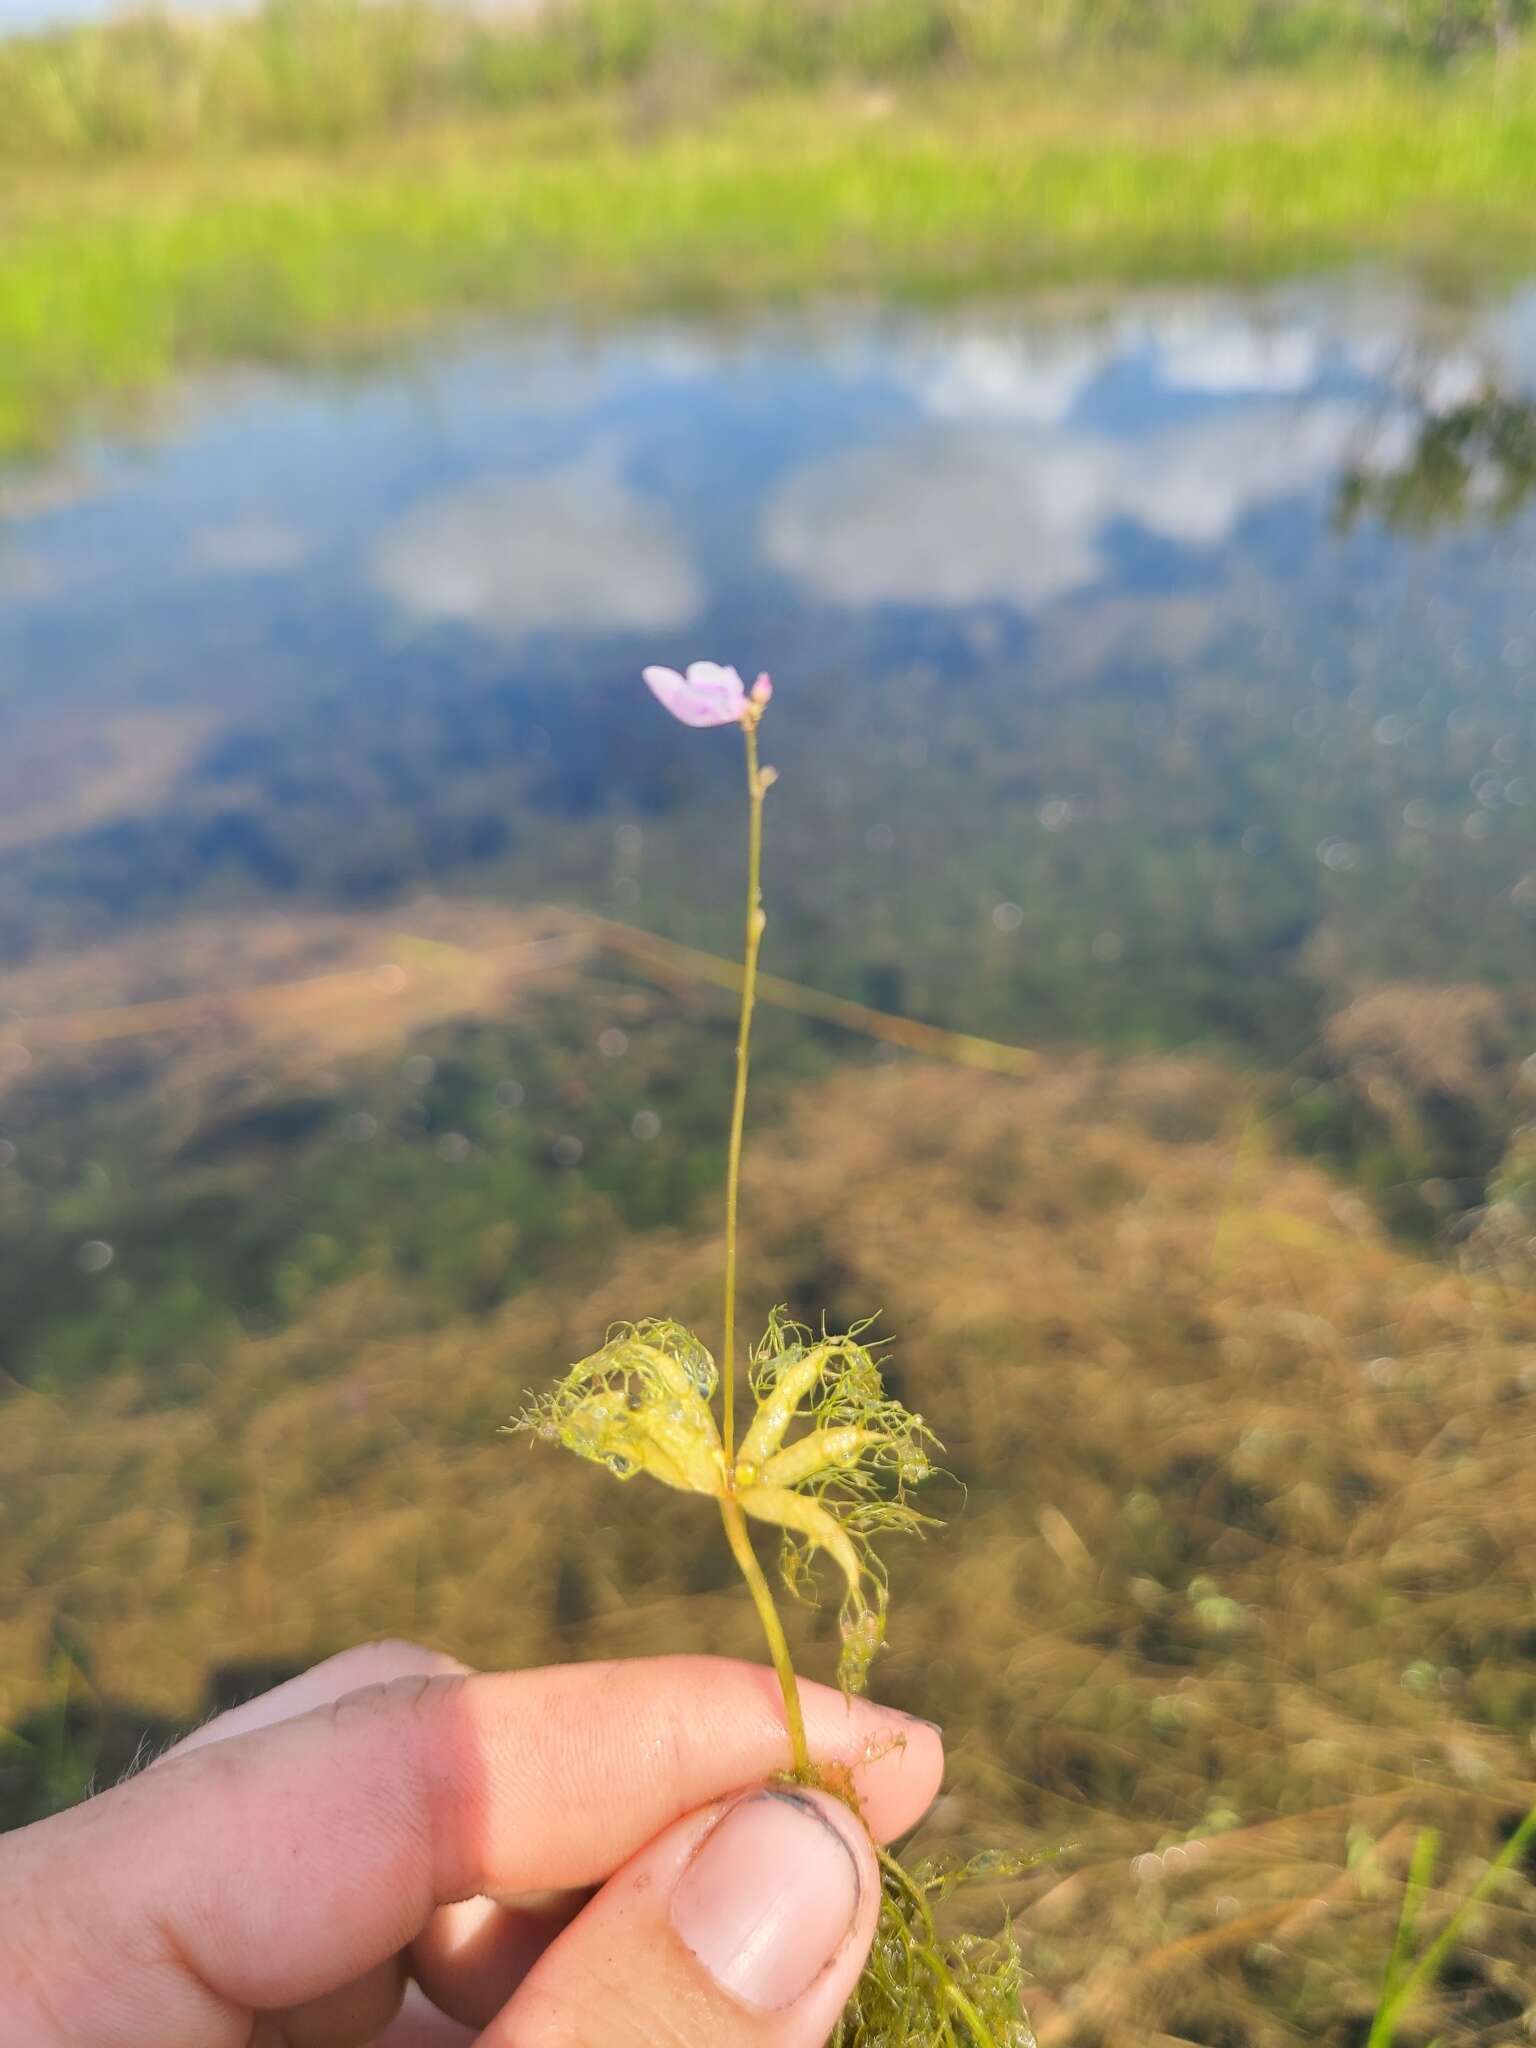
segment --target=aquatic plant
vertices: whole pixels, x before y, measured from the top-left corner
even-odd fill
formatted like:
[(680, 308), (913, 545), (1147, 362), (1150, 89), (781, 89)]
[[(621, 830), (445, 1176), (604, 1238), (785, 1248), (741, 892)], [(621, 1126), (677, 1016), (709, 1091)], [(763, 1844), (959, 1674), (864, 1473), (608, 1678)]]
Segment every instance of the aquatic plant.
[[(841, 1583), (839, 1684), (860, 1691), (885, 1634), (888, 1583), (874, 1541), (888, 1532), (918, 1533), (932, 1521), (909, 1503), (909, 1490), (930, 1476), (938, 1443), (926, 1422), (886, 1392), (877, 1346), (862, 1342), (868, 1323), (841, 1335), (811, 1331), (776, 1310), (747, 1361), (747, 1383), (756, 1406), (738, 1440), (735, 1392), (740, 1179), (758, 962), (766, 920), (761, 887), (764, 800), (777, 775), (759, 760), (759, 729), (773, 689), (765, 673), (748, 690), (735, 668), (697, 661), (684, 672), (648, 667), (644, 679), (665, 708), (689, 727), (739, 726), (744, 736), (749, 813), (744, 961), (727, 1168), (721, 1363), (686, 1327), (661, 1317), (620, 1326), (510, 1426), (552, 1441), (627, 1481), (641, 1475), (715, 1500), (731, 1552), (752, 1595), (781, 1688), (789, 1740), (788, 1777), (858, 1804), (847, 1775), (818, 1766), (810, 1756), (796, 1675), (773, 1592), (753, 1547), (749, 1518), (779, 1531), (783, 1582), (794, 1595), (813, 1596), (817, 1563), (826, 1560)], [(1037, 1859), (1002, 1855), (904, 1864), (877, 1848), (882, 1874), (881, 1909), (870, 1957), (831, 2048), (1033, 2048), (1021, 1998), (1022, 1957), (1008, 1924), (992, 1939), (941, 1932), (935, 1910), (967, 1881), (1001, 1882)]]

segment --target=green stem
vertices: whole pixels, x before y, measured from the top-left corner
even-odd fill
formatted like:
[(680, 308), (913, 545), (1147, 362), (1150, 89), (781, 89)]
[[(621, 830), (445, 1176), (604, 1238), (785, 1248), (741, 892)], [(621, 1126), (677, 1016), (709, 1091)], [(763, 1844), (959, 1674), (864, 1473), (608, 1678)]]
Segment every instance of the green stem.
[(736, 1072), (727, 1167), (723, 1332), (723, 1440), (729, 1462), (734, 1462), (735, 1446), (734, 1401), (738, 1223), (741, 1161), (750, 1060), (750, 1044), (759, 951), (765, 922), (761, 893), (762, 820), (764, 789), (759, 766), (756, 716), (747, 716), (743, 722), (749, 802), (747, 903), (744, 961), (736, 1061)]
[(754, 1552), (743, 1511), (734, 1497), (726, 1496), (720, 1499), (720, 1509), (731, 1550), (753, 1597), (783, 1695), (792, 1752), (794, 1776), (803, 1782), (811, 1781), (812, 1769), (798, 1684), (785, 1634), (768, 1584)]
[[(722, 1366), (723, 1400), (722, 1436), (729, 1468), (735, 1462), (735, 1344), (737, 1309), (737, 1266), (740, 1175), (758, 961), (765, 921), (761, 889), (762, 818), (765, 783), (759, 764), (756, 708), (743, 719), (749, 804), (748, 868), (745, 941), (735, 1085), (729, 1142), (727, 1175)], [(731, 1550), (753, 1597), (783, 1695), (795, 1777), (808, 1783), (812, 1773), (798, 1684), (786, 1638), (769, 1585), (756, 1558), (743, 1510), (730, 1493), (720, 1499), (721, 1515)]]

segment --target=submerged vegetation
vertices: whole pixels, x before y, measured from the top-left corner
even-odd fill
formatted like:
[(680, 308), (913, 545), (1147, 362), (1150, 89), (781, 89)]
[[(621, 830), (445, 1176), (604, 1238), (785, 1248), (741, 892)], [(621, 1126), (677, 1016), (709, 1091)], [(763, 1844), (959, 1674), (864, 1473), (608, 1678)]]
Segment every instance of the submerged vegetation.
[[(581, 916), (475, 907), (468, 896), (615, 902), (614, 878), (644, 893), (628, 911), (696, 944), (728, 945), (701, 888), (697, 849), (727, 827), (706, 766), (685, 804), (676, 802), (643, 733), (561, 678), (520, 715), (551, 719), (551, 753), (530, 777), (487, 706), (441, 693), (428, 717), (380, 734), (365, 675), (351, 701), (333, 693), (319, 717), (226, 740), (249, 808), (235, 812), (217, 778), (180, 786), (162, 812), (18, 852), (0, 866), (0, 929), (29, 960), (0, 976), (0, 1292), (7, 1374), (30, 1386), (80, 1385), (127, 1362), (164, 1388), (248, 1337), (289, 1327), (330, 1289), (376, 1276), (412, 1290), (424, 1320), (490, 1314), (543, 1276), (580, 1288), (626, 1234), (690, 1226), (726, 1173), (719, 996), (666, 994), (689, 969), (633, 929), (620, 956), (595, 952)], [(1403, 1236), (1518, 1274), (1535, 1231), (1531, 831), (1519, 692), (1485, 683), (1476, 726), (1449, 687), (1420, 695), (1391, 669), (1342, 700), (1194, 672), (1151, 706), (1115, 689), (1074, 707), (893, 681), (880, 697), (881, 733), (854, 747), (874, 697), (823, 691), (817, 713), (839, 744), (819, 752), (788, 714), (778, 734), (783, 829), (826, 859), (785, 858), (778, 961), (797, 978), (885, 1010), (1032, 1046), (1188, 1047), (1237, 1061), (1291, 1143), (1360, 1191)], [(772, 1110), (858, 1041), (770, 1010), (760, 1021), (760, 1075)], [(615, 740), (615, 804), (581, 817), (539, 792), (572, 774), (580, 736), (605, 723)], [(513, 861), (460, 858), (440, 879), (458, 905), (420, 902), (413, 864), (471, 841), (493, 804), (524, 822)], [(881, 784), (906, 774), (907, 812), (871, 843)], [(1048, 830), (1041, 813), (1070, 791), (1070, 825)], [(114, 1247), (110, 1267), (82, 1272), (86, 1244)], [(423, 793), (418, 811), (391, 795), (408, 775)], [(269, 850), (288, 864), (277, 888), (262, 865)], [(204, 914), (175, 915), (187, 882)], [(385, 876), (397, 907), (369, 909)]]
[[(878, 1363), (888, 1397), (936, 1419), (969, 1504), (947, 1535), (905, 1559), (880, 1692), (959, 1730), (950, 1791), (911, 1865), (925, 1898), (966, 1867), (985, 1927), (1007, 1907), (1020, 1953), (972, 1950), (994, 1988), (1027, 1965), (1031, 2022), (1050, 2048), (1149, 2038), (1357, 2048), (1380, 2005), (1405, 2048), (1421, 2013), (1454, 2041), (1516, 2026), (1535, 1989), (1530, 1809), (1533, 1309), (1528, 1138), (1517, 1135), (1458, 1260), (1390, 1236), (1357, 1181), (1389, 1197), (1432, 1159), (1445, 1179), (1495, 1153), (1530, 1098), (1520, 988), (1381, 983), (1343, 1000), (1295, 1080), (1202, 1057), (1048, 1051), (1014, 1081), (920, 1065), (832, 1071), (831, 1042), (767, 1021), (741, 1319), (761, 1330), (775, 1307), (852, 1345), (872, 1302), (897, 1343)], [(512, 1460), (495, 1440), (514, 1356), (530, 1375), (601, 1355), (611, 1323), (663, 1308), (693, 1329), (718, 1318), (718, 1242), (699, 1228), (726, 1174), (730, 1032), (717, 994), (659, 993), (527, 917), (441, 904), (367, 918), (298, 912), (146, 930), (92, 954), (42, 955), (3, 982), (3, 1208), (9, 1285), (0, 1503), (0, 1811), (22, 1819), (128, 1766), (137, 1744), (368, 1632), (422, 1634), (484, 1664), (643, 1652), (658, 1640), (754, 1655), (753, 1614), (698, 1528), (703, 1502), (662, 1486), (603, 1515), (550, 1457)], [(838, 1655), (833, 1616), (787, 1607), (784, 1634), (800, 1669)], [(971, 1015), (1003, 1015), (1017, 994), (968, 979), (949, 993)], [(784, 828), (812, 769), (783, 721)], [(1362, 911), (1315, 948), (1323, 961), (1369, 929)], [(691, 856), (726, 830), (710, 813), (689, 818)], [(1409, 1929), (1390, 2000), (1381, 1984), (1400, 1919)], [(976, 1862), (977, 1845), (1003, 1839), (1030, 1862)], [(870, 1978), (860, 1994), (873, 2027), (892, 1990)], [(1439, 1835), (1432, 1878), (1414, 1859), (1427, 1827)], [(1295, 1156), (1295, 1135), (1350, 1176)]]
[[(1536, 1297), (1499, 1273), (1423, 1255), (1390, 1238), (1346, 1184), (1288, 1152), (1246, 1078), (1207, 1058), (1053, 1054), (1017, 1081), (913, 1062), (827, 1074), (765, 1114), (745, 1172), (752, 1241), (742, 1318), (760, 1330), (776, 1301), (840, 1334), (880, 1302), (892, 1395), (935, 1420), (967, 1505), (939, 1478), (922, 1489), (949, 1529), (892, 1557), (894, 1603), (878, 1693), (949, 1727), (951, 1782), (915, 1853), (967, 1862), (991, 1842), (1063, 1857), (1019, 1876), (992, 1869), (979, 1932), (1007, 1905), (1028, 1968), (1031, 2021), (1051, 2048), (1155, 2037), (1357, 2048), (1377, 2003), (1415, 1840), (1432, 1825), (1441, 1842), (1415, 1932), (1427, 1949), (1531, 1806), (1531, 1434), (1536, 1425)], [(135, 1747), (367, 1633), (411, 1633), (489, 1666), (684, 1647), (760, 1657), (761, 1634), (703, 1500), (660, 1486), (577, 1485), (564, 1457), (514, 1454), (495, 1436), (516, 1386), (600, 1350), (610, 1322), (664, 1307), (693, 1329), (719, 1318), (716, 1194), (690, 1224), (600, 1240), (480, 1313), (452, 1312), (387, 1265), (314, 1289), (286, 1325), (148, 1372), (126, 1357), (81, 1388), (8, 1388), (0, 1447), (0, 1716), (18, 1735), (0, 1756), (0, 1801), (15, 1820), (127, 1766)], [(1453, 2038), (1513, 2039), (1536, 1984), (1529, 1843), (1492, 1890), (1428, 2011)], [(629, 1010), (630, 990), (590, 973), (566, 997), (591, 1057), (565, 1069), (564, 1087), (621, 1067), (721, 1070), (730, 1032), (683, 995)], [(835, 1613), (789, 1603), (782, 1618), (799, 1669), (836, 1661)], [(215, 1051), (239, 1074), (261, 1059), (247, 1035)], [(617, 1063), (595, 1049), (617, 1022), (631, 1047)]]

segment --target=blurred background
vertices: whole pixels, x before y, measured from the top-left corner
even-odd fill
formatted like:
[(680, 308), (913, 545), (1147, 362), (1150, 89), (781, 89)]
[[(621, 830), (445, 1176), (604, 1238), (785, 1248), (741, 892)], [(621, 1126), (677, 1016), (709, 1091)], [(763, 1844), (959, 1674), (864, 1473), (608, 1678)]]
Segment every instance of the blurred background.
[[(947, 1723), (953, 1768), (926, 1845), (1062, 1851), (984, 1906), (1014, 1913), (1045, 2045), (1366, 2043), (1411, 1869), (1427, 1939), (1480, 1884), (1536, 1799), (1536, 32), (1527, 0), (558, 0), (512, 9), (310, 0), (126, 18), (65, 0), (0, 0), (0, 1824), (64, 1806), (190, 1721), (354, 1640), (393, 1631), (487, 1664), (679, 1648), (761, 1654), (710, 1515), (496, 1434), (524, 1397), (624, 1317), (675, 1314), (714, 1339), (743, 829), (738, 743), (673, 726), (639, 686), (641, 664), (705, 656), (772, 671), (767, 969), (745, 1207), (747, 1305), (844, 1327), (878, 1310), (896, 1387), (948, 1444), (943, 1532), (892, 1551), (892, 1638), (875, 1693)], [(1536, 1858), (1517, 1845), (1396, 2038), (1512, 2047), (1536, 2036)], [(802, 1668), (828, 1675), (830, 1617), (795, 1615)]]

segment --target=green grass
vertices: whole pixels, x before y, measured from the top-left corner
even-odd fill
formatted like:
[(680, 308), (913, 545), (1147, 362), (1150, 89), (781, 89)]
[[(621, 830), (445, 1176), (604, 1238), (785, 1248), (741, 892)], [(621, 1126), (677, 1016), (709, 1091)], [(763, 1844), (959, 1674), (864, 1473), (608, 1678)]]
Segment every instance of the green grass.
[(293, 354), (392, 337), (430, 313), (564, 307), (603, 313), (663, 306), (728, 304), (840, 289), (926, 294), (1066, 281), (1250, 277), (1370, 256), (1452, 267), (1518, 261), (1536, 224), (1536, 71), (1523, 64), (1438, 82), (1375, 70), (1340, 82), (1147, 74), (1133, 88), (1081, 81), (1072, 93), (935, 81), (905, 96), (842, 88), (745, 99), (697, 120), (662, 113), (646, 126), (629, 97), (609, 96), (499, 119), (458, 120), (348, 148), (35, 168), (0, 208), (0, 452), (44, 448), (87, 401), (131, 398), (186, 364)]
[(0, 41), (0, 155), (21, 162), (298, 142), (326, 147), (407, 125), (567, 101), (618, 88), (663, 98), (690, 89), (695, 97), (820, 85), (835, 80), (890, 82), (931, 75), (1028, 80), (1042, 72), (1151, 55), (1211, 72), (1259, 66), (1290, 70), (1367, 56), (1440, 72), (1491, 48), (1509, 56), (1532, 20), (1531, 0), (1268, 0), (550, 0), (535, 9), (470, 12), (448, 0), (266, 0), (252, 12), (207, 22), (154, 14)]
[(1422, 1830), (1416, 1844), (1381, 1999), (1365, 2048), (1394, 2048), (1399, 2022), (1409, 2015), (1417, 2000), (1431, 1990), (1472, 1925), (1479, 1908), (1519, 1864), (1536, 1835), (1536, 1812), (1533, 1808), (1516, 1827), (1434, 1939), (1412, 1960), (1417, 1919), (1432, 1884), (1439, 1842), (1435, 1829)]

